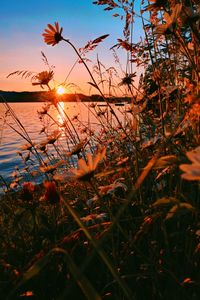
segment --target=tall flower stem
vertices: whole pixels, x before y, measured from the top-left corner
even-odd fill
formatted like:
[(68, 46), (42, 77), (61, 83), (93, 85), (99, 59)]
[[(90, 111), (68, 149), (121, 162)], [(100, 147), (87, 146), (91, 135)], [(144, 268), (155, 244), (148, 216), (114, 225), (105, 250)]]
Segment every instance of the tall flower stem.
[(95, 185), (92, 181), (91, 178), (88, 182), (95, 193), (98, 198), (99, 201), (101, 198), (101, 196), (98, 190)]
[(113, 114), (115, 117), (118, 123), (121, 127), (122, 129), (122, 125), (119, 119), (116, 114), (113, 110), (110, 104), (105, 97), (98, 85), (93, 75), (88, 66), (76, 48), (68, 39), (62, 38), (62, 40), (69, 44), (73, 49), (81, 61), (83, 63), (91, 78), (95, 87), (96, 87), (103, 99), (107, 104), (110, 109), (112, 109), (113, 113)]

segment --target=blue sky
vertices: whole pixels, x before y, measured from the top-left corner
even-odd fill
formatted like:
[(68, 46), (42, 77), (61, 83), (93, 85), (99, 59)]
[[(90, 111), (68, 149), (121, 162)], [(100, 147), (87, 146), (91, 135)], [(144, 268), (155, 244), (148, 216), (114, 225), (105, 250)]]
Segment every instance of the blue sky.
[[(22, 80), (16, 77), (11, 77), (7, 79), (6, 75), (17, 70), (29, 70), (39, 72), (45, 69), (41, 57), (41, 51), (43, 51), (51, 64), (56, 66), (55, 71), (55, 77), (58, 82), (62, 82), (76, 59), (76, 57), (72, 50), (66, 44), (62, 43), (53, 47), (45, 45), (41, 35), (43, 31), (48, 23), (53, 24), (56, 20), (63, 28), (63, 36), (75, 44), (78, 48), (84, 46), (88, 41), (104, 34), (111, 34), (88, 58), (95, 60), (97, 53), (105, 66), (110, 67), (114, 61), (111, 52), (109, 48), (116, 44), (117, 38), (123, 38), (123, 22), (111, 15), (117, 11), (104, 11), (103, 7), (92, 4), (92, 0), (20, 0), (13, 0), (11, 1), (2, 1), (1, 6), (0, 31), (0, 63), (1, 67), (0, 72), (0, 90), (35, 90), (39, 88), (32, 86), (29, 80)], [(68, 80), (78, 85), (87, 93), (89, 88), (86, 83), (89, 79), (82, 65), (77, 65)], [(137, 25), (133, 35), (136, 42), (141, 34), (137, 27)], [(121, 59), (125, 62), (126, 53), (119, 53)]]

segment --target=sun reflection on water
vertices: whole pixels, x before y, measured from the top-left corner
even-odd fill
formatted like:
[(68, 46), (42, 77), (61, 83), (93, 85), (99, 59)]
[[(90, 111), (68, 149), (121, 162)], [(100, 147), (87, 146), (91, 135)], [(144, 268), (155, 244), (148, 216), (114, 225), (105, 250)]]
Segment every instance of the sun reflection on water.
[(65, 107), (65, 103), (63, 102), (59, 102), (58, 104), (57, 117), (58, 123), (62, 126), (64, 124), (65, 116), (65, 111), (64, 113)]

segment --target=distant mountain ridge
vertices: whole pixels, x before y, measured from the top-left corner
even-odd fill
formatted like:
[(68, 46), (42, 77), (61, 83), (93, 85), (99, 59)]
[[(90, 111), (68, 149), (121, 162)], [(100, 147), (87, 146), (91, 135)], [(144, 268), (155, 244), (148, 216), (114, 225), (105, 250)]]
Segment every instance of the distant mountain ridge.
[[(74, 94), (70, 94), (58, 95), (53, 91), (42, 91), (30, 92), (26, 91), (22, 92), (8, 91), (4, 91), (0, 90), (0, 102), (4, 101), (9, 102), (42, 102), (54, 100), (55, 102), (55, 96), (58, 101), (67, 102), (75, 102), (79, 101), (86, 102), (99, 102), (104, 101), (101, 95), (94, 95), (88, 96), (80, 93)], [(106, 98), (111, 102), (125, 102), (125, 101), (129, 102), (131, 98), (127, 97), (109, 97), (111, 98)]]

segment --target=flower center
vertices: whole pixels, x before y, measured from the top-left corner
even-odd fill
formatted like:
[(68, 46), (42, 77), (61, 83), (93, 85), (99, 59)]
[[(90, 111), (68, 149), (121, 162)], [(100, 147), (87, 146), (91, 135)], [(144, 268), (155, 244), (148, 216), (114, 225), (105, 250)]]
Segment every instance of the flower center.
[(57, 43), (61, 41), (63, 39), (60, 33), (56, 32), (54, 36), (54, 38), (56, 42)]

